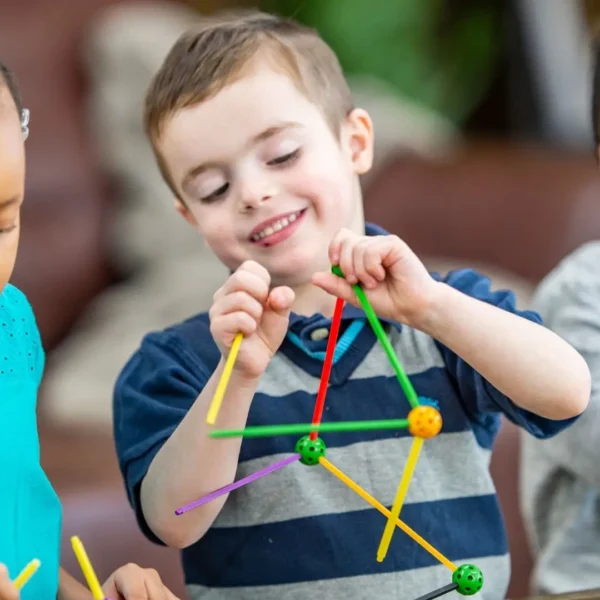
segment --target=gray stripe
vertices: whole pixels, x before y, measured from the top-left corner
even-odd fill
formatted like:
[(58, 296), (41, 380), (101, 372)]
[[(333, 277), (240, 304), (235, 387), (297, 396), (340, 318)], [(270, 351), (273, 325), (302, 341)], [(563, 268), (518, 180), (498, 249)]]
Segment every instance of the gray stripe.
[[(394, 348), (404, 370), (409, 376), (421, 373), (435, 367), (444, 368), (445, 364), (442, 356), (432, 338), (417, 330), (404, 326), (401, 332), (394, 328), (388, 328), (388, 338)], [(352, 379), (367, 378), (378, 376), (396, 376), (381, 343), (377, 343), (353, 373)]]
[[(354, 600), (373, 600), (377, 598), (389, 600), (413, 600), (422, 595), (451, 583), (451, 572), (445, 567), (440, 565), (408, 571), (375, 575), (368, 575), (306, 583), (252, 587), (211, 589), (196, 585), (187, 586), (190, 600), (312, 600), (316, 598)], [(475, 597), (479, 600), (503, 600), (509, 583), (510, 569), (509, 556), (501, 556), (464, 560), (460, 564), (471, 563), (475, 564), (483, 571), (484, 587)], [(446, 600), (457, 600), (465, 598), (454, 591), (442, 597)]]
[[(395, 328), (388, 328), (388, 336), (405, 372), (409, 376), (421, 373), (435, 367), (444, 368), (443, 359), (434, 342), (429, 336), (405, 326), (400, 334)], [(270, 362), (268, 367), (261, 379), (258, 389), (261, 393), (275, 397), (287, 395), (299, 391), (315, 395), (318, 391), (320, 378), (311, 376), (281, 353), (277, 353)], [(370, 378), (377, 376), (394, 376), (394, 372), (383, 348), (380, 343), (375, 343), (365, 358), (352, 374), (351, 379), (359, 379)]]
[[(322, 466), (306, 466), (297, 462), (236, 490), (230, 495), (214, 525), (218, 527), (247, 526), (331, 513), (343, 513), (362, 509), (370, 506)], [(495, 493), (488, 467), (490, 452), (480, 449), (471, 431), (451, 434), (442, 434), (424, 443), (406, 499), (406, 503), (442, 500)], [(326, 458), (386, 506), (392, 505), (413, 438), (403, 438), (365, 442), (328, 450)], [(265, 467), (289, 455), (277, 455), (249, 461), (239, 466), (237, 480)], [(469, 484), (465, 485), (464, 465), (469, 464)], [(445, 464), (444, 469), (439, 469), (439, 464)]]

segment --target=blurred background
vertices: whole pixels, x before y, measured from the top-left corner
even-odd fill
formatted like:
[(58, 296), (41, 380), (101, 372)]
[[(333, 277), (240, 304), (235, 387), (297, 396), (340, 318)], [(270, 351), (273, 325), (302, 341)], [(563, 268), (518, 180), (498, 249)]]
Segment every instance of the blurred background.
[[(91, 0), (0, 0), (0, 56), (17, 74), (31, 118), (22, 240), (14, 282), (27, 294), (35, 310), (49, 358), (39, 411), (43, 462), (65, 505), (65, 541), (72, 533), (81, 536), (101, 579), (123, 562), (133, 561), (157, 568), (168, 583), (183, 596), (177, 553), (150, 545), (139, 534), (125, 498), (112, 445), (111, 396), (115, 376), (146, 333), (208, 308), (214, 291), (225, 274), (196, 235), (172, 209), (171, 195), (160, 179), (141, 126), (143, 96), (150, 79), (176, 38), (196, 19), (220, 9), (246, 4), (292, 16), (317, 28), (338, 54), (360, 105), (372, 112), (377, 148), (375, 169), (364, 180), (366, 216), (400, 235), (437, 271), (469, 264), (492, 276), (495, 287), (511, 286), (525, 308), (538, 281), (575, 247), (600, 236), (600, 193), (591, 123), (592, 40), (600, 19), (600, 0), (267, 0), (263, 2)], [(527, 596), (531, 561), (518, 510), (518, 438), (512, 426), (505, 425), (494, 452), (493, 467), (513, 551), (512, 598)], [(65, 563), (77, 574), (77, 565), (65, 543)]]

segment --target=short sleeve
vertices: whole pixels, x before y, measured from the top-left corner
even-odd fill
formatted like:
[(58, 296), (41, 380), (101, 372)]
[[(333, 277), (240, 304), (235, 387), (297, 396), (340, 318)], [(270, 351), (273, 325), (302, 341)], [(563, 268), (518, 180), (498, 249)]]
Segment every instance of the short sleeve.
[[(443, 345), (438, 343), (447, 368), (456, 383), (468, 413), (473, 421), (483, 427), (497, 429), (497, 417), (502, 414), (512, 422), (537, 438), (544, 438), (554, 436), (572, 423), (573, 419), (560, 420), (560, 421), (548, 419), (521, 408), (516, 405), (458, 355)], [(442, 281), (463, 293), (538, 324), (542, 324), (542, 318), (537, 312), (517, 309), (515, 294), (509, 290), (492, 291), (490, 279), (470, 269), (463, 269), (449, 273)]]
[(600, 269), (600, 243), (593, 243), (584, 246), (563, 261), (556, 270), (547, 277), (539, 288), (534, 299), (534, 305), (543, 316), (546, 326), (571, 344), (585, 359), (590, 370), (592, 380), (591, 395), (588, 407), (573, 426), (549, 442), (533, 441), (529, 443), (530, 448), (550, 457), (555, 464), (561, 465), (566, 471), (574, 473), (596, 488), (600, 490), (600, 470), (598, 466), (600, 454), (595, 443), (600, 429)]
[(141, 484), (155, 456), (183, 419), (210, 377), (209, 371), (196, 355), (187, 348), (175, 334), (165, 332), (146, 335), (139, 349), (127, 363), (116, 382), (113, 399), (114, 436), (119, 464), (126, 488), (129, 501), (135, 512), (141, 530), (150, 540), (158, 544), (163, 544), (153, 533), (145, 520), (140, 502), (140, 492)]

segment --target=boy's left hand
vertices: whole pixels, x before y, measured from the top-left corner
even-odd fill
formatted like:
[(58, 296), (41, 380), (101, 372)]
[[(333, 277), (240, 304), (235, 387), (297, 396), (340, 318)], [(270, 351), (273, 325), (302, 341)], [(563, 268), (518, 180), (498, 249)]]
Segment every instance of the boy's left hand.
[(376, 314), (381, 317), (396, 320), (416, 327), (433, 305), (439, 285), (431, 276), (425, 267), (404, 241), (393, 235), (371, 236), (360, 236), (347, 229), (341, 229), (330, 244), (329, 259), (333, 265), (339, 265), (346, 279), (339, 277), (330, 272), (316, 273), (312, 279), (313, 283), (332, 295), (339, 297), (356, 306), (360, 305), (351, 286), (357, 283), (361, 284)]
[(128, 564), (116, 570), (109, 578), (102, 587), (106, 597), (112, 600), (180, 600), (164, 586), (158, 573), (153, 569), (144, 569), (134, 564)]

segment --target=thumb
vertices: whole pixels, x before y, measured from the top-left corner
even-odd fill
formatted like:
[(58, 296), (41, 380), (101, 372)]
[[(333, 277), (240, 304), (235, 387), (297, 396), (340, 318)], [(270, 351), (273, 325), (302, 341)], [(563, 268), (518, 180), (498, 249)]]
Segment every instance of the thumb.
[(270, 293), (267, 301), (267, 305), (269, 309), (283, 316), (288, 316), (295, 298), (295, 293), (290, 287), (282, 286), (273, 289)]
[(330, 272), (318, 272), (313, 275), (312, 279), (312, 283), (323, 290), (332, 295), (342, 299), (347, 302), (356, 306), (359, 305), (356, 295), (352, 287), (345, 279)]

